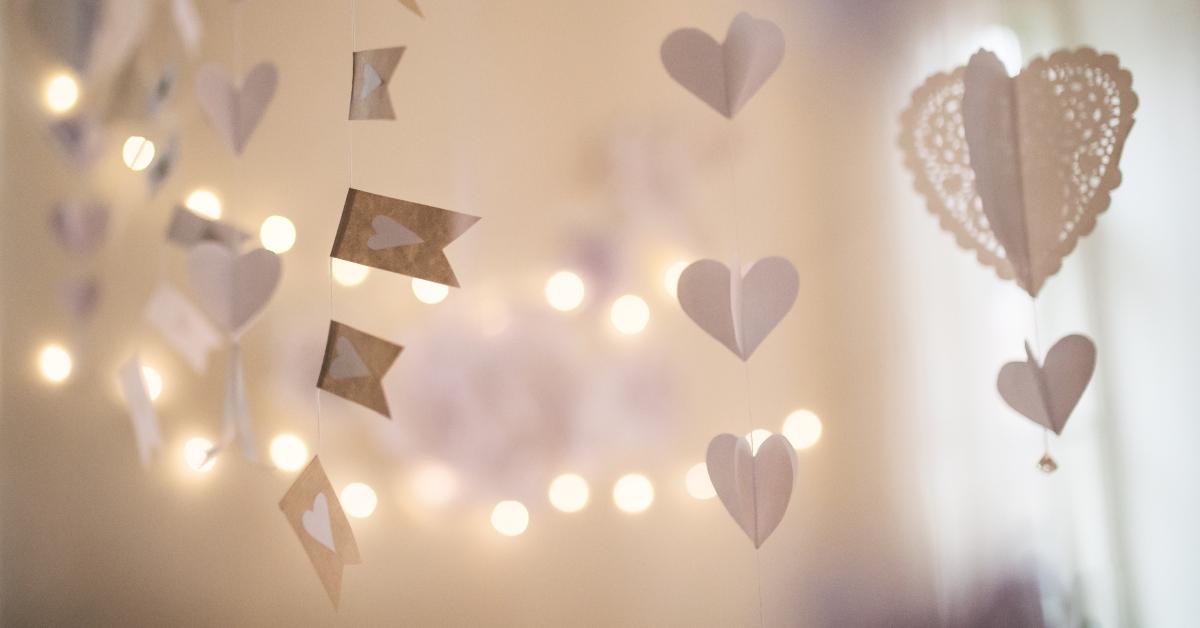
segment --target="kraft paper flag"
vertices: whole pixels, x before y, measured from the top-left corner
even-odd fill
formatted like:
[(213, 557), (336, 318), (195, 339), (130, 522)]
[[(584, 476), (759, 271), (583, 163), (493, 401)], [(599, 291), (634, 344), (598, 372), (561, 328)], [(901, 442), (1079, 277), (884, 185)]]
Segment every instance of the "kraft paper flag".
[(221, 67), (213, 64), (204, 65), (197, 72), (196, 85), (197, 97), (211, 124), (237, 155), (241, 154), (249, 138), (261, 120), (277, 88), (278, 74), (276, 67), (272, 64), (264, 62), (253, 67), (245, 77), (240, 88), (236, 87)]
[(95, 254), (105, 240), (109, 221), (110, 210), (106, 204), (94, 201), (73, 200), (57, 203), (51, 212), (50, 223), (51, 230), (65, 250), (77, 256), (85, 257)]
[(151, 456), (162, 444), (158, 418), (144, 380), (143, 369), (139, 357), (135, 355), (122, 365), (119, 372), (119, 377), (122, 393), (130, 412), (130, 419), (134, 432), (140, 460), (143, 468), (148, 468)]
[(1044, 365), (1039, 363), (1029, 344), (1025, 343), (1026, 361), (1005, 363), (998, 374), (997, 387), (1002, 398), (1014, 409), (1028, 418), (1060, 435), (1093, 375), (1096, 359), (1096, 348), (1091, 340), (1081, 335), (1069, 335), (1056, 342), (1046, 354)]
[(152, 164), (147, 170), (147, 178), (150, 194), (155, 194), (161, 186), (174, 171), (180, 158), (180, 149), (178, 136), (172, 136), (163, 151), (157, 155)]
[(201, 242), (208, 241), (217, 242), (235, 250), (250, 238), (249, 234), (226, 223), (206, 218), (195, 213), (183, 206), (177, 205), (173, 210), (171, 219), (168, 225), (167, 236), (168, 240), (179, 245), (189, 248)]
[(323, 469), (318, 457), (314, 457), (285, 494), (279, 503), (279, 507), (298, 537), (335, 608), (339, 603), (344, 565), (362, 563), (352, 529), (335, 492)]
[(785, 49), (785, 41), (781, 29), (769, 20), (757, 19), (747, 13), (739, 13), (730, 25), (724, 42), (720, 43), (703, 31), (693, 28), (687, 28), (674, 31), (664, 40), (660, 51), (662, 62), (670, 76), (686, 89), (725, 117), (732, 119), (749, 101), (781, 64)]
[(76, 116), (59, 120), (49, 125), (50, 135), (65, 154), (67, 158), (75, 167), (86, 168), (92, 165), (100, 154), (104, 143), (104, 129), (91, 115), (82, 114)]
[(768, 257), (755, 262), (744, 275), (733, 273), (723, 263), (707, 259), (692, 263), (681, 273), (677, 287), (677, 297), (684, 311), (698, 326), (744, 361), (748, 360), (759, 345), (790, 310), (798, 294), (798, 274), (790, 262), (782, 257)]
[(720, 434), (711, 441), (707, 450), (706, 465), (710, 479), (722, 504), (758, 549), (782, 521), (791, 499), (796, 466), (795, 453), (789, 441), (781, 435), (773, 434), (763, 441), (755, 454), (748, 439), (729, 434)]
[(317, 383), (317, 387), (364, 406), (390, 418), (390, 412), (381, 381), (404, 348), (388, 341), (360, 331), (339, 322), (331, 320), (324, 357)]
[(221, 336), (204, 315), (171, 284), (164, 282), (152, 294), (145, 308), (144, 317), (155, 327), (196, 373), (203, 374), (207, 371), (208, 355), (221, 344)]
[(350, 188), (348, 192), (331, 257), (456, 287), (460, 285), (442, 250), (478, 221), (478, 217)]
[(419, 17), (424, 17), (422, 12), (418, 5), (416, 0), (399, 0), (402, 5), (411, 11)]
[(105, 75), (119, 67), (142, 39), (149, 20), (149, 0), (40, 0), (28, 3), (35, 28), (49, 48), (64, 62), (78, 72), (94, 78)]
[(349, 113), (349, 120), (377, 119), (395, 119), (394, 113), (388, 88), (390, 80), (405, 50), (404, 46), (353, 52), (353, 74)]
[(66, 279), (61, 287), (60, 296), (63, 305), (70, 316), (77, 322), (83, 323), (91, 319), (99, 305), (100, 295), (100, 286), (96, 275), (86, 275)]
[(201, 306), (219, 328), (235, 340), (267, 304), (279, 283), (281, 272), (281, 262), (276, 254), (261, 248), (241, 254), (223, 245), (211, 242), (202, 242), (193, 247), (188, 257), (188, 268), (191, 284)]
[(1132, 78), (1114, 56), (1083, 48), (1072, 51), (1059, 50), (1047, 58), (1035, 58), (1016, 78), (1010, 78), (998, 58), (987, 50), (976, 53), (965, 67), (931, 77), (914, 92), (911, 106), (903, 113), (900, 143), (917, 189), (944, 229), (953, 233), (959, 245), (975, 252), (977, 259), (1004, 279), (1012, 279), (1034, 298), (1075, 247), (1078, 239), (1092, 232), (1099, 214), (1109, 208), (1111, 191), (1121, 183), (1120, 156), (1139, 101), (1131, 88)]

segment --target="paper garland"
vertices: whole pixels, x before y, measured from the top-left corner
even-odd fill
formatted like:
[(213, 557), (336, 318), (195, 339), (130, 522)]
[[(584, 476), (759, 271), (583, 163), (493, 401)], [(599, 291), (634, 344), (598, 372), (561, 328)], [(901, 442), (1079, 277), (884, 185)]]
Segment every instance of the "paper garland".
[(119, 380), (123, 396), (128, 406), (139, 457), (143, 468), (149, 468), (151, 455), (162, 446), (162, 441), (158, 418), (144, 380), (143, 369), (140, 359), (135, 355), (123, 364), (119, 371)]
[(395, 119), (388, 87), (392, 76), (405, 50), (403, 46), (353, 52), (353, 74), (349, 113), (349, 120), (384, 119)]
[(389, 407), (382, 386), (382, 379), (400, 354), (403, 347), (335, 321), (331, 321), (326, 346), (325, 353), (317, 383), (317, 387), (369, 408), (391, 419)]
[(702, 329), (744, 361), (748, 360), (759, 345), (790, 310), (798, 293), (798, 274), (790, 262), (781, 257), (769, 257), (760, 260), (751, 266), (744, 275), (733, 273), (723, 264), (714, 260), (700, 260), (689, 265), (680, 276), (677, 288), (678, 301), (685, 312)]
[(261, 120), (276, 91), (278, 80), (278, 72), (274, 65), (263, 62), (253, 67), (246, 75), (240, 88), (235, 86), (221, 67), (213, 64), (204, 65), (197, 71), (196, 84), (197, 97), (211, 124), (236, 154), (242, 153), (249, 138)]
[(275, 253), (261, 248), (242, 254), (220, 244), (209, 242), (201, 242), (193, 247), (188, 257), (188, 269), (192, 286), (202, 307), (217, 326), (235, 340), (266, 305), (278, 285), (282, 270), (279, 258)]
[(183, 206), (177, 204), (172, 211), (167, 231), (167, 238), (170, 242), (188, 248), (205, 241), (218, 242), (233, 250), (237, 249), (250, 238), (250, 234), (227, 223), (200, 216)]
[(197, 374), (204, 374), (207, 369), (209, 354), (220, 345), (221, 336), (204, 315), (171, 284), (164, 282), (152, 294), (144, 310), (144, 316), (163, 336), (171, 347), (176, 350)]
[(304, 548), (334, 607), (339, 604), (344, 565), (362, 563), (358, 547), (348, 520), (318, 457), (314, 457), (300, 474), (279, 502), (279, 506)]
[(739, 13), (731, 23), (724, 42), (719, 43), (705, 32), (692, 28), (680, 29), (670, 34), (661, 45), (660, 55), (664, 66), (673, 79), (719, 113), (731, 119), (738, 113), (781, 64), (785, 48), (784, 36), (780, 28), (770, 21), (756, 18), (747, 13)]
[(1078, 334), (1063, 337), (1047, 351), (1044, 364), (1039, 363), (1029, 344), (1025, 344), (1026, 360), (1022, 362), (1011, 362), (1002, 366), (997, 379), (997, 389), (1007, 404), (1026, 417), (1059, 435), (1088, 385), (1095, 369), (1096, 351), (1094, 343), (1086, 337)]
[(791, 444), (785, 437), (775, 434), (765, 439), (754, 453), (748, 439), (730, 434), (720, 434), (711, 441), (707, 449), (706, 466), (709, 477), (718, 496), (729, 513), (751, 540), (757, 550), (761, 546), (781, 522), (786, 512), (791, 498), (796, 467), (795, 453)]

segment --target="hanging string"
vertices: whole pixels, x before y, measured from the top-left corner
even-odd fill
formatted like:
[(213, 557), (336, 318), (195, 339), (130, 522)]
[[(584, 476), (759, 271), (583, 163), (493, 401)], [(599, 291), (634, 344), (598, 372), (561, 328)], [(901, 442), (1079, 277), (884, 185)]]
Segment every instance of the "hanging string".
[[(1033, 338), (1031, 341), (1031, 348), (1034, 355), (1039, 361), (1043, 360), (1040, 348), (1041, 342), (1036, 297), (1031, 297), (1030, 303), (1033, 333)], [(1043, 444), (1044, 456), (1050, 457), (1050, 431), (1048, 427), (1043, 426)]]

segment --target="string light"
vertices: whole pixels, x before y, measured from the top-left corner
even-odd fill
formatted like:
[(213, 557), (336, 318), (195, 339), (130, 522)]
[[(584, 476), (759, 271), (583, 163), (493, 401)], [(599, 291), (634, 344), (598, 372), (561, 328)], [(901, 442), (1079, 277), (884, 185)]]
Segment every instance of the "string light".
[(505, 536), (513, 537), (521, 535), (527, 529), (529, 521), (529, 514), (527, 509), (521, 502), (513, 500), (505, 500), (496, 504), (491, 515), (491, 524), (496, 531)]
[(806, 449), (813, 446), (820, 440), (823, 430), (823, 425), (819, 417), (814, 412), (804, 409), (792, 411), (785, 419), (782, 428), (782, 433), (789, 441), (795, 449)]
[(694, 498), (701, 500), (705, 500), (710, 499), (717, 494), (708, 473), (706, 463), (702, 462), (694, 465), (689, 469), (686, 475), (686, 488), (689, 495)]
[(222, 212), (222, 205), (220, 199), (212, 191), (205, 189), (196, 189), (189, 194), (185, 201), (185, 206), (198, 215), (214, 220), (220, 219)]
[(127, 138), (122, 148), (122, 157), (125, 164), (128, 168), (136, 172), (145, 170), (150, 165), (154, 158), (155, 154), (155, 147), (153, 142), (142, 136), (135, 135)]
[(412, 490), (417, 499), (427, 505), (437, 507), (446, 505), (456, 496), (458, 489), (457, 479), (451, 470), (444, 465), (433, 463), (427, 463), (416, 470), (411, 477), (410, 481)]
[(270, 456), (275, 466), (281, 470), (290, 472), (299, 470), (306, 464), (309, 458), (309, 451), (303, 440), (293, 434), (286, 433), (275, 436), (270, 446)]
[(156, 401), (160, 396), (163, 390), (163, 379), (156, 369), (149, 366), (144, 365), (141, 367), (142, 379), (148, 395), (151, 401)]
[(610, 319), (615, 328), (620, 332), (627, 335), (639, 333), (645, 328), (649, 320), (650, 312), (647, 303), (641, 298), (635, 295), (624, 295), (616, 300), (613, 304), (610, 311)]
[(344, 487), (340, 495), (340, 501), (346, 513), (352, 517), (363, 519), (372, 515), (376, 508), (378, 501), (375, 491), (367, 484), (355, 482)]
[(752, 453), (757, 454), (758, 450), (766, 439), (772, 435), (771, 431), (761, 428), (755, 428), (751, 433), (747, 434), (746, 439), (751, 443)]
[(669, 296), (673, 299), (677, 299), (677, 288), (679, 280), (683, 272), (688, 267), (689, 263), (685, 261), (677, 261), (669, 266), (664, 274), (664, 286)]
[(63, 346), (56, 344), (46, 345), (39, 353), (38, 360), (39, 370), (44, 378), (51, 383), (60, 383), (66, 380), (72, 372), (73, 362), (70, 354)]
[(74, 77), (65, 73), (53, 75), (47, 83), (45, 97), (46, 106), (54, 113), (63, 114), (74, 108), (78, 101), (80, 93), (79, 85)]
[(361, 284), (366, 278), (369, 272), (369, 267), (359, 264), (336, 258), (332, 258), (331, 265), (331, 273), (334, 280), (342, 286), (351, 287)]
[(654, 489), (650, 480), (643, 475), (634, 473), (623, 476), (614, 484), (613, 497), (616, 506), (621, 510), (628, 513), (639, 513), (645, 511), (652, 503), (654, 499)]
[(585, 298), (585, 287), (581, 278), (573, 272), (567, 271), (559, 271), (551, 276), (546, 283), (544, 291), (547, 301), (554, 309), (565, 312), (573, 310), (579, 307)]
[(260, 240), (263, 247), (277, 254), (285, 253), (293, 247), (296, 237), (296, 230), (292, 221), (283, 216), (273, 215), (264, 220), (260, 229)]
[(430, 304), (436, 304), (441, 302), (446, 299), (449, 293), (449, 287), (445, 285), (417, 278), (412, 279), (412, 290), (417, 299), (423, 303)]
[(555, 478), (549, 486), (548, 495), (551, 504), (557, 509), (563, 512), (570, 513), (578, 512), (585, 507), (589, 499), (589, 487), (585, 479), (575, 474), (564, 474)]
[(183, 451), (183, 457), (188, 467), (197, 472), (201, 473), (205, 473), (211, 470), (215, 464), (217, 458), (211, 455), (214, 446), (212, 442), (202, 437), (195, 437), (190, 439), (184, 444)]

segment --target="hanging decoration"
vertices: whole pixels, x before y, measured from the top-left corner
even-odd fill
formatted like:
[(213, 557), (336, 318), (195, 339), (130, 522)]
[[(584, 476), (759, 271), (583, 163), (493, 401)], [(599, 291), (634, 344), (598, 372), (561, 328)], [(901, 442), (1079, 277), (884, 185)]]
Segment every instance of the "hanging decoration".
[(167, 230), (167, 240), (177, 245), (189, 248), (201, 242), (216, 242), (234, 250), (238, 249), (250, 238), (250, 234), (228, 223), (203, 217), (181, 205), (175, 205)]
[(305, 550), (334, 607), (339, 604), (344, 565), (362, 563), (354, 535), (337, 495), (325, 473), (318, 457), (314, 456), (312, 460), (299, 475), (279, 502), (279, 507), (290, 524)]
[(149, 469), (152, 454), (162, 446), (162, 440), (158, 417), (144, 378), (143, 367), (139, 357), (135, 354), (120, 367), (118, 377), (123, 396), (128, 407), (139, 456), (143, 468)]
[(767, 257), (756, 262), (743, 274), (731, 272), (727, 266), (714, 260), (700, 260), (689, 265), (679, 277), (677, 295), (684, 312), (702, 329), (744, 361), (748, 360), (758, 346), (790, 310), (798, 294), (799, 281), (797, 272), (789, 261), (781, 257)]
[(1000, 395), (1010, 407), (1036, 423), (1060, 436), (1067, 421), (1089, 383), (1094, 371), (1096, 360), (1096, 347), (1090, 339), (1081, 335), (1070, 335), (1061, 339), (1047, 351), (1044, 364), (1040, 364), (1028, 342), (1025, 346), (1026, 361), (1006, 363), (999, 372), (997, 386)]
[(324, 357), (318, 378), (317, 387), (373, 410), (389, 418), (391, 415), (382, 385), (382, 379), (400, 354), (403, 347), (335, 321), (331, 321)]
[(163, 336), (171, 347), (175, 349), (185, 361), (197, 374), (202, 375), (207, 372), (208, 356), (221, 344), (221, 336), (204, 315), (182, 294), (169, 282), (164, 281), (152, 294), (144, 310), (144, 316)]
[(406, 8), (419, 17), (424, 17), (422, 12), (416, 0), (399, 0), (400, 3)]
[(796, 470), (795, 451), (786, 437), (776, 434), (767, 437), (754, 452), (748, 439), (729, 434), (720, 434), (709, 443), (706, 458), (706, 465), (710, 480), (722, 504), (758, 549), (782, 521), (790, 502)]
[(396, 119), (388, 89), (392, 76), (405, 50), (403, 46), (353, 52), (353, 74), (349, 113), (349, 120), (382, 119)]
[(220, 66), (213, 64), (206, 64), (197, 71), (196, 84), (197, 97), (212, 126), (238, 156), (242, 153), (251, 135), (261, 120), (276, 91), (278, 80), (277, 68), (271, 63), (263, 62), (253, 67), (246, 75), (240, 88), (234, 85)]

